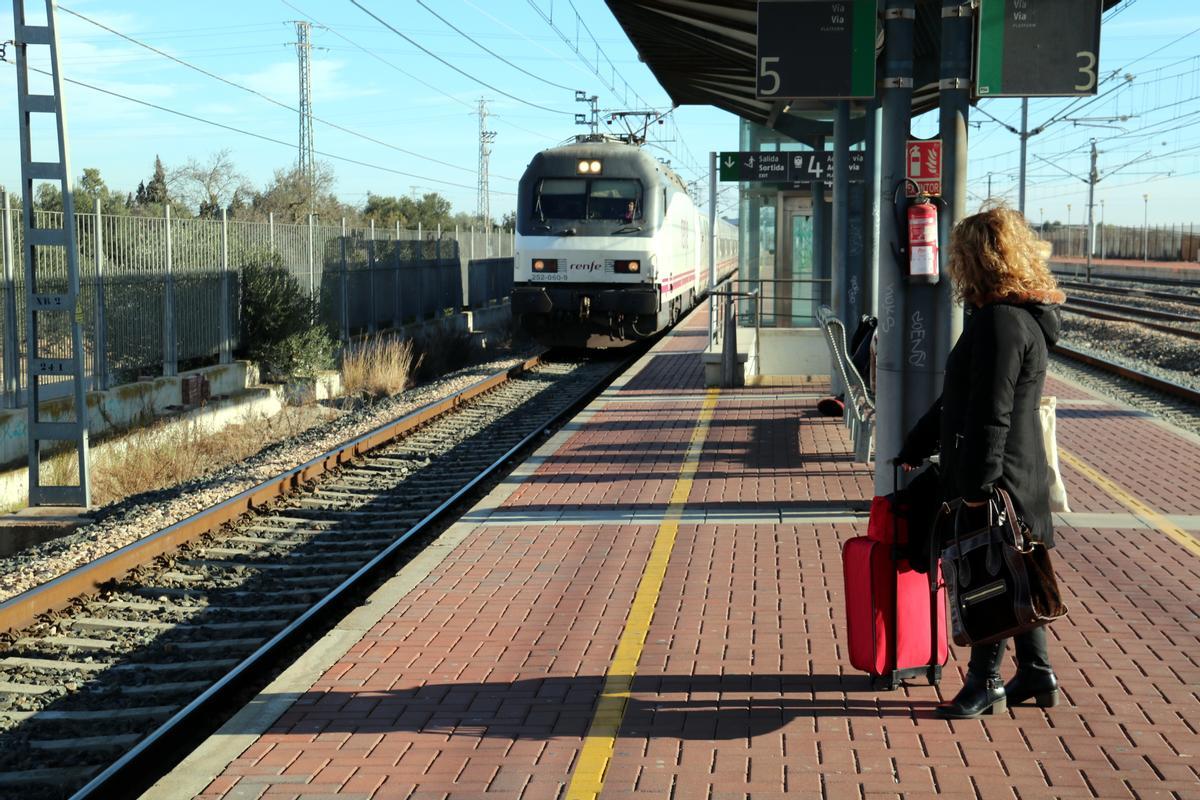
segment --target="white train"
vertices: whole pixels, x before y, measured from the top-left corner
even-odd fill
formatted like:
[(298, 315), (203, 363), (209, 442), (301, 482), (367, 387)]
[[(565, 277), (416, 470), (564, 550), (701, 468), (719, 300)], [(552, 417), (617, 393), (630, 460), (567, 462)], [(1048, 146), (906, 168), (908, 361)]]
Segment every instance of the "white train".
[[(575, 143), (542, 151), (532, 159), (519, 184), (512, 311), (519, 324), (544, 344), (595, 348), (618, 347), (655, 335), (674, 323), (706, 293), (708, 285), (708, 219), (694, 205), (682, 181), (672, 170), (636, 146), (608, 137), (580, 136)], [(719, 221), (716, 239), (718, 276), (722, 278), (737, 270), (737, 229), (731, 224)]]

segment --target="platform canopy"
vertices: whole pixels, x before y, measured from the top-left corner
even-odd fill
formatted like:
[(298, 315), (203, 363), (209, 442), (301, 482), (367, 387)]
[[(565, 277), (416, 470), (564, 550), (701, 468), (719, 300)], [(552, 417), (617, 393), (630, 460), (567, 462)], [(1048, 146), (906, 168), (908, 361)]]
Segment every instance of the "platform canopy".
[[(761, 100), (756, 98), (756, 78), (757, 0), (605, 0), (610, 9), (649, 68), (676, 105), (711, 105), (799, 139), (829, 134), (833, 104), (819, 100)], [(916, 0), (913, 116), (937, 107), (942, 0)], [(876, 51), (882, 76), (883, 28), (878, 30)], [(1121, 0), (1104, 0), (1105, 11)]]

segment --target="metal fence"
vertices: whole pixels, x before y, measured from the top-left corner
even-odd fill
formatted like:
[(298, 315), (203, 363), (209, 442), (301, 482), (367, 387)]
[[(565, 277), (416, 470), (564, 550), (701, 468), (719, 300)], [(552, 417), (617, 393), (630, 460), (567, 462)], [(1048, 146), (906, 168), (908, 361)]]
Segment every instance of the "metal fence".
[[(471, 259), (507, 259), (510, 287), (513, 232), (494, 228), (414, 229), (328, 225), (311, 218), (307, 224), (180, 218), (126, 216), (101, 214), (98, 203), (92, 213), (76, 212), (86, 372), (90, 388), (100, 390), (144, 376), (173, 375), (181, 368), (228, 360), (239, 347), (239, 278), (242, 265), (275, 252), (284, 267), (317, 302), (319, 320), (341, 336), (389, 327), (461, 307)], [(25, 288), (20, 208), (12, 208), (8, 193), (0, 193), (3, 251), (3, 284), (0, 288), (0, 321), (4, 408), (25, 404)], [(59, 260), (39, 264), (40, 292), (66, 291), (66, 261), (55, 247), (38, 256)], [(41, 325), (42, 352), (51, 355), (69, 347), (69, 331)], [(61, 212), (36, 212), (36, 227), (62, 227)], [(503, 281), (497, 277), (477, 300), (483, 303), (498, 299)], [(43, 381), (43, 397), (54, 396), (53, 380)]]
[[(1145, 227), (1097, 224), (1094, 232), (1092, 245), (1094, 258), (1200, 262), (1200, 233), (1195, 230), (1195, 224)], [(1073, 225), (1042, 232), (1040, 237), (1051, 243), (1054, 255), (1066, 257), (1085, 258), (1087, 253), (1087, 225)]]
[(496, 258), (478, 259), (470, 261), (468, 267), (468, 306), (473, 309), (477, 309), (497, 304), (510, 296), (512, 291), (514, 266), (512, 257), (508, 258)]

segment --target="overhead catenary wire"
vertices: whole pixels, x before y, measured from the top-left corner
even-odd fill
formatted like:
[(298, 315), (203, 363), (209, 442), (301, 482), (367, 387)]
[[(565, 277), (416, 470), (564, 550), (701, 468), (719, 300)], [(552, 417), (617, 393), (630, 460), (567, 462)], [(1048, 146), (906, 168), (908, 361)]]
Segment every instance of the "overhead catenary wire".
[[(300, 149), (297, 144), (195, 115), (88, 83), (77, 79), (62, 77), (64, 81), (84, 88), (207, 125), (286, 147), (295, 150)], [(313, 150), (314, 154), (322, 157), (402, 176), (459, 188), (475, 190), (475, 186), (453, 182), (400, 170), (321, 150)], [(30, 70), (51, 77), (50, 71), (30, 66)], [(492, 192), (507, 196), (517, 196), (511, 192)]]
[(557, 83), (535, 73), (525, 69), (502, 56), (478, 41), (455, 25), (433, 9), (423, 0), (415, 0), (420, 6), (470, 42), (494, 57), (526, 75), (553, 87), (569, 91), (575, 91), (575, 88)]
[(414, 40), (389, 23), (356, 0), (347, 0), (353, 5), (375, 20), (380, 24), (431, 57), (462, 75), (498, 94), (528, 106), (551, 113), (568, 116), (573, 116), (573, 112), (553, 108), (530, 101), (505, 91), (469, 73), (443, 58)]
[[(251, 94), (269, 103), (294, 113), (299, 113), (299, 109), (266, 94), (186, 61), (60, 4), (58, 9), (171, 61), (234, 88)], [(315, 115), (311, 115), (313, 120), (339, 131), (390, 149), (434, 163), (464, 172), (473, 173), (472, 169), (398, 146), (376, 138)], [(497, 175), (496, 177), (511, 181), (518, 179), (507, 176)]]

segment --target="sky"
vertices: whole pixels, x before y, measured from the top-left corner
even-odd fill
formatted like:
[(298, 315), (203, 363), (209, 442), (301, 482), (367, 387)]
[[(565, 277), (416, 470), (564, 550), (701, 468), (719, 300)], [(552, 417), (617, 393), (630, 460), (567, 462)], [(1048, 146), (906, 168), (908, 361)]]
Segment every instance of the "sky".
[[(227, 148), (240, 172), (256, 187), (295, 162), (299, 103), (294, 19), (312, 20), (312, 105), (315, 148), (337, 175), (335, 191), (344, 201), (361, 206), (368, 194), (399, 195), (436, 191), (451, 199), (456, 211), (476, 210), (480, 98), (486, 98), (488, 130), (496, 131), (490, 163), (491, 214), (496, 218), (515, 207), (516, 181), (533, 154), (587, 130), (574, 121), (588, 106), (575, 100), (576, 89), (597, 97), (601, 110), (668, 109), (671, 103), (601, 0), (209, 0), (203, 4), (133, 0), (68, 0), (60, 5), (58, 18), (64, 77), (185, 114), (187, 118), (71, 83), (65, 89), (73, 173), (96, 166), (111, 188), (129, 192), (150, 176), (156, 154), (169, 170)], [(1139, 224), (1200, 224), (1200, 138), (1189, 123), (1200, 122), (1200, 4), (1190, 0), (1128, 0), (1107, 15), (1101, 41), (1100, 97), (1086, 105), (1061, 99), (1034, 99), (1030, 105), (1030, 127), (1056, 120), (1030, 141), (1027, 216), (1082, 221), (1091, 138), (1097, 138), (1105, 222)], [(972, 205), (991, 192), (1015, 203), (1018, 137), (1003, 127), (1020, 125), (1019, 100), (990, 99), (972, 111), (969, 177)], [(655, 128), (654, 154), (669, 160), (685, 179), (706, 185), (707, 152), (737, 149), (738, 123), (734, 116), (710, 107), (675, 109), (670, 124)], [(19, 185), (15, 70), (0, 63), (0, 183)], [(204, 75), (118, 36), (114, 30), (218, 76)], [(936, 114), (913, 121), (913, 134), (929, 137), (936, 132)], [(0, 29), (12, 31), (12, 17), (5, 6)], [(109, 32), (68, 12), (76, 12), (113, 30)], [(599, 56), (603, 78), (591, 70)]]

